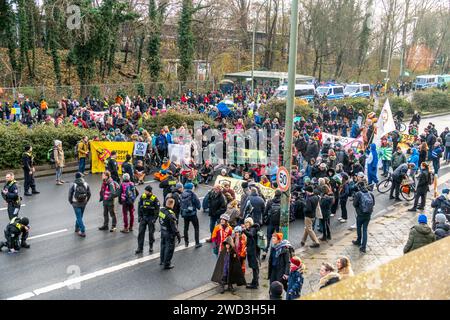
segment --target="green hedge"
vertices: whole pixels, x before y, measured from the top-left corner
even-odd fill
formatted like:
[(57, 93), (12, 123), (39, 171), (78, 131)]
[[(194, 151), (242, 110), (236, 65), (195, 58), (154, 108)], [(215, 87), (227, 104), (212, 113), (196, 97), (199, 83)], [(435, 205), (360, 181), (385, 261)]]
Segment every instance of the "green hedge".
[(6, 169), (21, 168), (22, 164), (21, 161), (25, 146), (30, 144), (33, 148), (33, 153), (35, 157), (36, 164), (43, 164), (47, 163), (47, 155), (48, 151), (53, 145), (55, 140), (61, 140), (63, 143), (63, 148), (65, 152), (65, 157), (66, 161), (74, 158), (74, 147), (79, 140), (84, 136), (91, 138), (100, 134), (95, 130), (81, 129), (70, 123), (65, 123), (57, 128), (52, 125), (41, 124), (31, 129), (19, 123), (14, 123), (7, 125), (0, 123), (0, 169)]
[(395, 113), (401, 109), (404, 113), (406, 115), (412, 115), (414, 112), (414, 107), (411, 102), (410, 103), (407, 99), (400, 97), (393, 97), (389, 99), (389, 101), (391, 108), (392, 113)]
[(202, 121), (212, 126), (214, 125), (214, 121), (206, 115), (196, 114), (188, 114), (171, 110), (166, 113), (158, 115), (157, 117), (153, 117), (147, 120), (143, 120), (143, 126), (147, 131), (152, 132), (158, 133), (161, 128), (165, 126), (179, 128), (183, 123), (187, 124), (189, 128), (194, 128), (194, 121)]
[(343, 98), (345, 99), (333, 100), (327, 101), (327, 106), (331, 108), (335, 106), (339, 108), (341, 108), (344, 104), (348, 107), (353, 105), (353, 109), (357, 111), (362, 110), (364, 114), (369, 114), (367, 113), (373, 112), (373, 102), (371, 99), (365, 98)]
[(450, 110), (450, 91), (443, 91), (435, 89), (431, 89), (433, 90), (417, 91), (414, 93), (412, 102), (414, 109), (415, 109), (421, 112), (425, 112), (446, 111)]

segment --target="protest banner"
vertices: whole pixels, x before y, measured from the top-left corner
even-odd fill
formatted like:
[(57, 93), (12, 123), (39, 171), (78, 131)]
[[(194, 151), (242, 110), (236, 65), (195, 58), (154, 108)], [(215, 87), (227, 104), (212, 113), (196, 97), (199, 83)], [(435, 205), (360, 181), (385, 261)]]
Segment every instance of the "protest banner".
[(343, 146), (344, 150), (347, 150), (351, 148), (360, 149), (362, 149), (363, 141), (363, 140), (362, 136), (361, 136), (357, 138), (343, 137), (330, 134), (326, 133), (322, 133), (322, 142), (326, 141), (329, 138), (331, 140), (332, 144), (334, 144), (338, 142)]
[(190, 145), (169, 144), (168, 149), (169, 158), (172, 163), (181, 164), (183, 159), (185, 160), (185, 163), (188, 163), (191, 157), (191, 152)]
[[(241, 198), (244, 193), (242, 186), (242, 182), (245, 180), (241, 180), (229, 177), (219, 175), (216, 179), (214, 185), (219, 185), (224, 186), (222, 185), (226, 182), (230, 183), (230, 188), (235, 192), (236, 196), (236, 200), (240, 201)], [(262, 194), (266, 200), (271, 199), (273, 198), (275, 194), (275, 190), (271, 188), (266, 187), (258, 183), (255, 183), (260, 190)]]
[(140, 142), (135, 142), (134, 146), (134, 150), (133, 155), (136, 156), (144, 157), (147, 151), (148, 143)]
[(126, 154), (133, 154), (134, 142), (120, 142), (98, 141), (90, 141), (91, 159), (91, 173), (101, 173), (105, 171), (105, 164), (107, 160), (111, 155), (112, 151), (116, 151), (117, 155), (117, 161), (119, 169), (119, 173), (121, 173), (121, 167), (123, 163), (126, 159)]

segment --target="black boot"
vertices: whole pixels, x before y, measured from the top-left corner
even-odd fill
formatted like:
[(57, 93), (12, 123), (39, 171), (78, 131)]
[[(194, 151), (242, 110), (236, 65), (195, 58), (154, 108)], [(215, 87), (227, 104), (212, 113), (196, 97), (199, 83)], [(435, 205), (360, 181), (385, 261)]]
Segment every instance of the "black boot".
[(25, 242), (27, 241), (22, 241), (21, 244), (22, 249), (23, 248), (28, 248), (26, 249), (30, 248), (30, 245)]
[(222, 282), (220, 285), (220, 289), (219, 293), (222, 294), (224, 294), (225, 290), (224, 284)]

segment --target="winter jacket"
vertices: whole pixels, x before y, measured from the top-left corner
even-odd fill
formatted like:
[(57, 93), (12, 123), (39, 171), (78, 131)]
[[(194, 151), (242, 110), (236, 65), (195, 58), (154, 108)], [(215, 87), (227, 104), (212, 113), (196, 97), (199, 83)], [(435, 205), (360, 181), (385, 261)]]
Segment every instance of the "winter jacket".
[[(362, 188), (361, 190), (356, 193), (353, 200), (353, 204), (356, 212), (358, 216), (366, 216), (369, 214), (367, 213), (363, 213), (362, 200), (362, 193), (366, 193), (369, 192), (371, 197), (372, 197), (373, 203), (375, 207), (375, 199), (374, 195), (365, 188)], [(374, 212), (370, 212), (371, 215)]]
[(284, 275), (288, 276), (290, 271), (290, 258), (289, 249), (291, 246), (287, 240), (284, 240), (275, 246), (272, 246), (270, 250), (268, 266), (268, 278), (271, 282), (275, 281), (279, 281), (285, 284), (285, 290), (288, 284), (282, 279)]
[(279, 197), (275, 196), (273, 199), (269, 200), (265, 208), (265, 216), (268, 216), (269, 220), (268, 220), (271, 225), (280, 225), (280, 211), (278, 215), (277, 215), (272, 212), (272, 208), (274, 205), (279, 207), (281, 211), (281, 197)]
[(431, 228), (426, 224), (419, 224), (412, 227), (409, 234), (408, 240), (403, 250), (405, 254), (419, 248), (429, 244), (435, 241), (436, 237)]
[(437, 223), (434, 231), (436, 238), (436, 240), (439, 240), (444, 238), (450, 235), (450, 225), (446, 223), (442, 224), (441, 223)]
[(402, 152), (395, 152), (392, 157), (392, 166), (393, 170), (394, 170), (400, 166), (401, 164), (406, 163), (406, 157), (404, 153)]
[[(192, 216), (196, 215), (198, 210), (202, 209), (201, 208), (201, 203), (197, 195), (191, 190), (185, 190), (181, 195), (181, 202), (180, 204), (181, 212), (180, 212), (183, 217)], [(186, 209), (190, 207), (192, 207), (192, 210), (188, 213), (187, 214), (183, 212), (183, 209)]]
[[(68, 198), (69, 202), (74, 208), (78, 207), (82, 207), (86, 206), (86, 205), (89, 200), (91, 196), (91, 193), (89, 185), (85, 182), (83, 178), (78, 178), (80, 179), (76, 179), (70, 188)], [(84, 185), (87, 190), (87, 196), (86, 200), (82, 202), (78, 202), (75, 198), (75, 191), (77, 184), (84, 184)]]
[(248, 198), (249, 201), (253, 208), (252, 214), (251, 215), (255, 223), (262, 225), (262, 220), (265, 208), (265, 202), (262, 197), (255, 193), (252, 193)]
[(319, 147), (317, 143), (318, 142), (310, 142), (312, 143), (308, 143), (305, 155), (305, 159), (308, 163), (312, 158), (317, 158), (319, 154)]
[(328, 286), (336, 283), (340, 281), (340, 276), (338, 273), (334, 272), (331, 272), (329, 273), (320, 279), (319, 284), (319, 290), (324, 288)]
[(332, 195), (328, 195), (326, 194), (322, 196), (320, 201), (320, 205), (323, 217), (323, 219), (327, 219), (330, 218), (331, 212), (331, 208), (334, 202), (334, 198)]
[(55, 146), (53, 150), (54, 154), (55, 164), (56, 167), (63, 168), (65, 165), (65, 161), (64, 152), (62, 148), (62, 147)]
[(253, 268), (254, 269), (259, 268), (260, 258), (260, 249), (257, 245), (257, 233), (260, 229), (260, 225), (256, 223), (254, 225), (249, 228), (249, 230), (245, 229), (243, 231), (247, 238), (247, 259), (249, 268)]
[(310, 196), (306, 196), (306, 198), (304, 208), (304, 213), (305, 217), (311, 218), (315, 218), (317, 206), (319, 202), (319, 198), (317, 195), (314, 195)]
[(290, 271), (288, 280), (286, 296), (286, 300), (292, 300), (296, 299), (300, 297), (303, 284), (304, 280), (302, 271), (300, 270)]
[(416, 191), (419, 194), (423, 194), (429, 191), (429, 184), (431, 177), (428, 169), (425, 169), (424, 171), (423, 169), (419, 175), (417, 184)]
[(107, 181), (103, 181), (100, 192), (100, 201), (104, 203), (103, 204), (104, 206), (111, 205), (114, 203), (114, 188), (113, 181), (110, 177)]
[(445, 143), (445, 147), (446, 147), (450, 148), (450, 132), (445, 136), (445, 140), (442, 141)]
[(213, 191), (209, 192), (208, 200), (209, 216), (219, 218), (222, 214), (226, 212), (227, 206), (226, 200), (222, 193), (217, 194)]
[[(225, 243), (229, 243), (231, 246), (230, 251), (224, 250), (221, 251), (218, 259), (212, 276), (211, 281), (224, 285), (235, 284), (238, 286), (245, 285), (246, 281), (243, 273), (239, 259), (238, 253), (235, 251), (232, 238), (230, 237), (223, 242), (222, 246), (225, 246)], [(226, 278), (225, 282), (223, 282), (224, 270), (228, 270), (228, 275)], [(227, 266), (224, 264), (227, 263)]]

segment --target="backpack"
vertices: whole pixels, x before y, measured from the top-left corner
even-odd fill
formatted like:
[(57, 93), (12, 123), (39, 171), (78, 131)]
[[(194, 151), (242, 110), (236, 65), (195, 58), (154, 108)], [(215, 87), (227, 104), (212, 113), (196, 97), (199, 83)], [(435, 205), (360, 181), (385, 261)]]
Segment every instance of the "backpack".
[(193, 205), (193, 196), (192, 194), (187, 192), (188, 193), (184, 193), (189, 195), (186, 196), (182, 194), (180, 207), (181, 211), (180, 210), (181, 215), (183, 218), (195, 215), (195, 209)]
[(87, 199), (88, 194), (86, 185), (84, 184), (86, 183), (75, 183), (74, 186), (74, 198), (75, 198), (77, 202), (85, 202)]
[(265, 250), (267, 246), (267, 241), (266, 234), (261, 230), (260, 229), (257, 233), (257, 247), (261, 249), (261, 250)]
[(361, 192), (361, 210), (363, 214), (371, 214), (373, 211), (374, 205), (374, 201), (372, 195), (368, 192)]
[(120, 197), (121, 190), (120, 186), (117, 182), (113, 180), (112, 182), (113, 188), (113, 190), (110, 190), (113, 195), (114, 198), (118, 197), (119, 195)]
[(428, 183), (429, 185), (433, 185), (435, 180), (435, 174), (433, 173), (429, 173), (428, 176)]
[(48, 150), (47, 155), (47, 160), (51, 163), (55, 163), (54, 153), (54, 149), (52, 146), (52, 148)]
[(135, 186), (132, 184), (128, 184), (122, 192), (121, 195), (121, 200), (123, 204), (133, 205), (136, 199), (136, 197), (137, 195)]
[(270, 223), (273, 225), (278, 225), (280, 224), (281, 212), (281, 204), (279, 203), (275, 203), (273, 202), (270, 209), (269, 214)]

